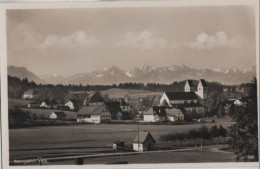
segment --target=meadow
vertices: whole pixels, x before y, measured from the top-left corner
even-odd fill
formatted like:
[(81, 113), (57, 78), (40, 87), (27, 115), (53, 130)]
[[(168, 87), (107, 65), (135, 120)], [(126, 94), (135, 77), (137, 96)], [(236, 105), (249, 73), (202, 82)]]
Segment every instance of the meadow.
[[(113, 142), (117, 140), (124, 140), (127, 145), (131, 146), (134, 139), (137, 134), (138, 124), (87, 124), (85, 125), (63, 126), (52, 126), (38, 127), (14, 129), (9, 129), (10, 155), (10, 160), (19, 159), (37, 158), (38, 156), (45, 157), (67, 156), (72, 155), (90, 154), (114, 152), (112, 149)], [(156, 142), (157, 147), (160, 148), (171, 147), (172, 149), (180, 147), (179, 143), (178, 141), (170, 143), (161, 141), (159, 136), (166, 134), (177, 132), (186, 132), (191, 129), (199, 128), (202, 124), (188, 124), (184, 125), (140, 125), (140, 130), (145, 130), (150, 131)], [(227, 128), (231, 123), (229, 119), (219, 119), (214, 123), (206, 123), (202, 125), (209, 127), (216, 125), (222, 125)], [(205, 144), (211, 144), (215, 141), (209, 140)], [(222, 143), (226, 142), (226, 140), (222, 138)], [(187, 140), (185, 145), (188, 145)]]

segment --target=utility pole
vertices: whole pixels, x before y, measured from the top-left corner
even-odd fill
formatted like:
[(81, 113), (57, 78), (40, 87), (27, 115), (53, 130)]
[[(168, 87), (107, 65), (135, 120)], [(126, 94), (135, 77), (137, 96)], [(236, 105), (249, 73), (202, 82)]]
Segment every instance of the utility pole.
[(139, 138), (139, 119), (140, 115), (137, 115), (137, 119), (138, 127), (138, 153), (139, 151), (139, 145), (140, 147)]

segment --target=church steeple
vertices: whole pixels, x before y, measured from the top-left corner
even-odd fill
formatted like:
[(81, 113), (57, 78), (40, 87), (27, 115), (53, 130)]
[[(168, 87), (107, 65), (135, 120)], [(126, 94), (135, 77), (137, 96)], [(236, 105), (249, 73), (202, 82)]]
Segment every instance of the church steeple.
[(186, 83), (184, 87), (184, 91), (187, 92), (194, 92), (194, 88), (192, 80), (186, 80)]

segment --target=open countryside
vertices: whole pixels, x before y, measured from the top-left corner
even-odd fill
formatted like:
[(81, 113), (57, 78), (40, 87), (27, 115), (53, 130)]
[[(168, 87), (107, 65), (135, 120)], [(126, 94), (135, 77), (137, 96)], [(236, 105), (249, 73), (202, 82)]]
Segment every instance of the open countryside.
[[(11, 160), (18, 159), (30, 159), (37, 158), (38, 156), (47, 158), (48, 157), (58, 157), (95, 154), (114, 153), (118, 152), (112, 149), (112, 145), (115, 140), (125, 140), (126, 144), (131, 146), (133, 140), (137, 134), (137, 124), (104, 124), (94, 125), (88, 124), (90, 125), (64, 126), (36, 127), (31, 128), (11, 129), (10, 132), (10, 156)], [(198, 128), (202, 125), (200, 124), (192, 124), (188, 125), (140, 125), (141, 130), (145, 130), (150, 131), (156, 141), (157, 141), (156, 146), (159, 149), (167, 149), (172, 146), (172, 149), (179, 149), (181, 147), (178, 141), (174, 142), (168, 142), (160, 141), (160, 136), (166, 134), (176, 132), (186, 132), (191, 129)], [(222, 125), (226, 127), (230, 126), (230, 119), (218, 119), (216, 122), (217, 125)], [(221, 155), (213, 157), (211, 162), (216, 160), (219, 161), (223, 160)], [(207, 140), (206, 144), (211, 145), (213, 141), (214, 144), (218, 144), (218, 140)], [(185, 141), (184, 145), (189, 145), (190, 148), (194, 148), (194, 143)], [(206, 126), (210, 127), (216, 124), (213, 123), (207, 123)], [(197, 144), (198, 148), (203, 142), (198, 140)], [(221, 138), (222, 143), (226, 143), (227, 139)], [(232, 157), (235, 155), (231, 152), (228, 156)], [(193, 162), (200, 162), (200, 160), (193, 159)], [(96, 157), (97, 161), (101, 157)], [(216, 154), (222, 154), (220, 151)]]

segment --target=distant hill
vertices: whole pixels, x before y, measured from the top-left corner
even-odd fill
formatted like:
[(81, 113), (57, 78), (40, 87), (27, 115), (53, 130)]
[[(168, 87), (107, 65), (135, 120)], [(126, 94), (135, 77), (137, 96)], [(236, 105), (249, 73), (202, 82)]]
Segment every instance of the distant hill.
[(245, 69), (232, 68), (228, 69), (198, 69), (192, 68), (185, 66), (176, 66), (176, 65), (165, 67), (155, 68), (145, 64), (141, 67), (135, 67), (128, 71), (124, 71), (117, 67), (118, 66), (113, 66), (105, 68), (88, 73), (79, 73), (68, 77), (64, 77), (56, 74), (52, 75), (44, 75), (40, 78), (34, 74), (23, 67), (8, 66), (8, 75), (20, 78), (26, 78), (31, 81), (35, 81), (37, 83), (60, 84), (65, 84), (100, 85), (107, 85), (123, 83), (155, 83), (168, 84), (172, 83), (176, 81), (182, 81), (188, 79), (192, 79), (196, 80), (203, 79), (213, 82), (219, 82), (223, 84), (230, 85), (238, 85), (238, 84), (251, 82), (251, 81), (256, 75), (256, 67)]
[(33, 73), (29, 71), (24, 67), (18, 67), (12, 66), (8, 66), (8, 75), (13, 77), (17, 77), (21, 79), (27, 78), (29, 80), (27, 81), (32, 81), (38, 84), (41, 83), (45, 83), (45, 81), (41, 79), (36, 75)]

